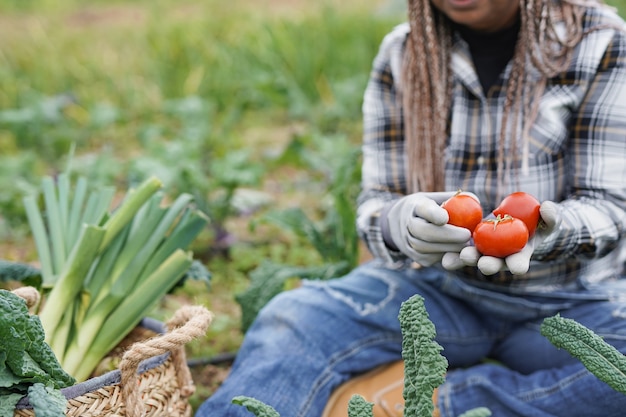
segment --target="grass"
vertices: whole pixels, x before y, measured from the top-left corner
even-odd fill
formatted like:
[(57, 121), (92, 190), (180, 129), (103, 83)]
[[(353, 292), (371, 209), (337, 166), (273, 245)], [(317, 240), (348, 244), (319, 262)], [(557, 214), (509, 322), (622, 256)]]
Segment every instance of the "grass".
[[(210, 230), (195, 243), (194, 250), (214, 276), (210, 286), (190, 280), (166, 297), (152, 315), (165, 321), (183, 304), (203, 304), (217, 315), (206, 337), (187, 345), (189, 358), (200, 360), (237, 349), (242, 340), (241, 311), (234, 298), (249, 286), (249, 274), (264, 261), (293, 265), (315, 265), (323, 260), (305, 239), (271, 224), (257, 222), (266, 211), (300, 206), (314, 218), (323, 218), (330, 203), (329, 193), (338, 161), (360, 143), (361, 100), (371, 63), (384, 34), (402, 19), (402, 5), (391, 1), (359, 0), (308, 2), (301, 0), (233, 0), (227, 3), (214, 0), (177, 2), (170, 0), (101, 1), (45, 0), (37, 2), (7, 1), (0, 3), (0, 258), (37, 263), (20, 198), (38, 187), (42, 175), (56, 174), (71, 164), (75, 173), (87, 176), (91, 181), (116, 185), (121, 190), (153, 173), (163, 178), (171, 195), (184, 191), (193, 191), (223, 229)], [(209, 395), (227, 371), (227, 366), (194, 366), (193, 371), (198, 389), (191, 402), (194, 408)], [(244, 201), (237, 210), (228, 210), (229, 204), (251, 195), (250, 190), (262, 192), (262, 203)], [(228, 240), (218, 241), (218, 233), (226, 231)]]

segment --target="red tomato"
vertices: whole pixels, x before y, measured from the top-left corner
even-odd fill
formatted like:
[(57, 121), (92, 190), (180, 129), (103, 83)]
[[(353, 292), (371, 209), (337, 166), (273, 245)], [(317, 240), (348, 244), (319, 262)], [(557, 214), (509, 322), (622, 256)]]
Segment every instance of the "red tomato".
[(525, 224), (522, 220), (508, 216), (499, 216), (495, 219), (487, 219), (482, 221), (475, 229), (473, 233), (473, 237), (475, 248), (482, 254), (502, 258), (518, 252), (525, 246), (528, 241), (529, 235), (528, 230)]
[(522, 220), (526, 225), (528, 230), (529, 236), (533, 236), (540, 219), (540, 204), (538, 200), (530, 194), (523, 192), (514, 192), (506, 197), (493, 212), (496, 216), (504, 217), (506, 215)]
[(480, 223), (483, 218), (483, 213), (481, 205), (476, 198), (470, 195), (459, 192), (444, 202), (441, 206), (449, 213), (449, 219), (448, 223), (456, 226), (463, 227), (471, 231), (473, 231), (477, 224)]

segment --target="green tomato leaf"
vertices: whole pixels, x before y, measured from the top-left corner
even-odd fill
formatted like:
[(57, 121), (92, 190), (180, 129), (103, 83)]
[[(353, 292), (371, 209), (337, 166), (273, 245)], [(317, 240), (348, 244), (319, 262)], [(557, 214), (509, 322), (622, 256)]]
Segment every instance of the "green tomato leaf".
[(619, 392), (626, 394), (626, 357), (615, 348), (606, 342), (592, 331), (574, 320), (556, 316), (545, 318), (541, 326), (541, 334), (547, 338), (556, 347), (565, 349), (573, 356), (581, 361), (585, 367), (597, 377)]

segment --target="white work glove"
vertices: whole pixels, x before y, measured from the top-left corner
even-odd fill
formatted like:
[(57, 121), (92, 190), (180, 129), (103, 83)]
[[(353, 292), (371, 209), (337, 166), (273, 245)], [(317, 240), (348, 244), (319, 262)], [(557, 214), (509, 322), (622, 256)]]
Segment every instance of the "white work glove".
[(381, 221), (388, 221), (389, 236), (398, 250), (408, 257), (422, 266), (430, 266), (440, 261), (446, 252), (458, 252), (469, 243), (471, 232), (464, 228), (447, 224), (449, 218), (448, 213), (440, 204), (456, 194), (456, 192), (436, 192), (434, 193), (419, 193), (411, 194), (398, 200), (387, 212), (386, 218)]
[(561, 219), (558, 205), (551, 201), (544, 201), (540, 206), (540, 223), (535, 233), (521, 251), (503, 258), (488, 256), (484, 256), (479, 253), (475, 246), (468, 246), (462, 249), (460, 253), (451, 253), (446, 255), (442, 262), (444, 268), (451, 270), (464, 266), (475, 266), (485, 275), (492, 275), (502, 270), (507, 270), (516, 275), (525, 274), (529, 269), (531, 257), (534, 251), (546, 238), (550, 234), (559, 226)]

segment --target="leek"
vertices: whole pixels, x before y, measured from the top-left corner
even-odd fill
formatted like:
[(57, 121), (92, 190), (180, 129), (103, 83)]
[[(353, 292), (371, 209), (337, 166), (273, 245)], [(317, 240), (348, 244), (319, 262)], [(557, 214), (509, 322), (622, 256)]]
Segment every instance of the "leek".
[(208, 218), (193, 206), (193, 197), (187, 194), (180, 195), (168, 206), (163, 207), (162, 182), (154, 177), (147, 179), (136, 188), (128, 190), (118, 207), (110, 212), (110, 207), (115, 191), (113, 187), (104, 187), (88, 192), (88, 184), (84, 178), (79, 178), (73, 190), (66, 174), (61, 174), (56, 182), (48, 176), (42, 180), (43, 208), (39, 209), (37, 196), (26, 196), (24, 203), (41, 265), (45, 294), (39, 314), (48, 342), (64, 369), (80, 381), (88, 378), (103, 357), (145, 317), (162, 297), (169, 292), (188, 270), (194, 260), (187, 248), (207, 224)]
[(152, 274), (138, 286), (137, 290), (132, 292), (118, 307), (110, 313), (102, 324), (98, 333), (90, 345), (79, 350), (76, 355), (68, 355), (63, 366), (66, 371), (80, 381), (86, 379), (102, 358), (116, 346), (139, 322), (176, 283), (190, 267), (192, 262), (192, 254), (177, 250)]
[(42, 325), (46, 333), (46, 341), (50, 340), (57, 329), (56, 325), (61, 319), (63, 315), (66, 311), (72, 311), (67, 306), (71, 306), (72, 300), (81, 292), (82, 281), (87, 273), (91, 264), (96, 258), (99, 246), (104, 235), (104, 229), (100, 227), (86, 224), (68, 260), (66, 268), (46, 298), (46, 303), (40, 314)]

